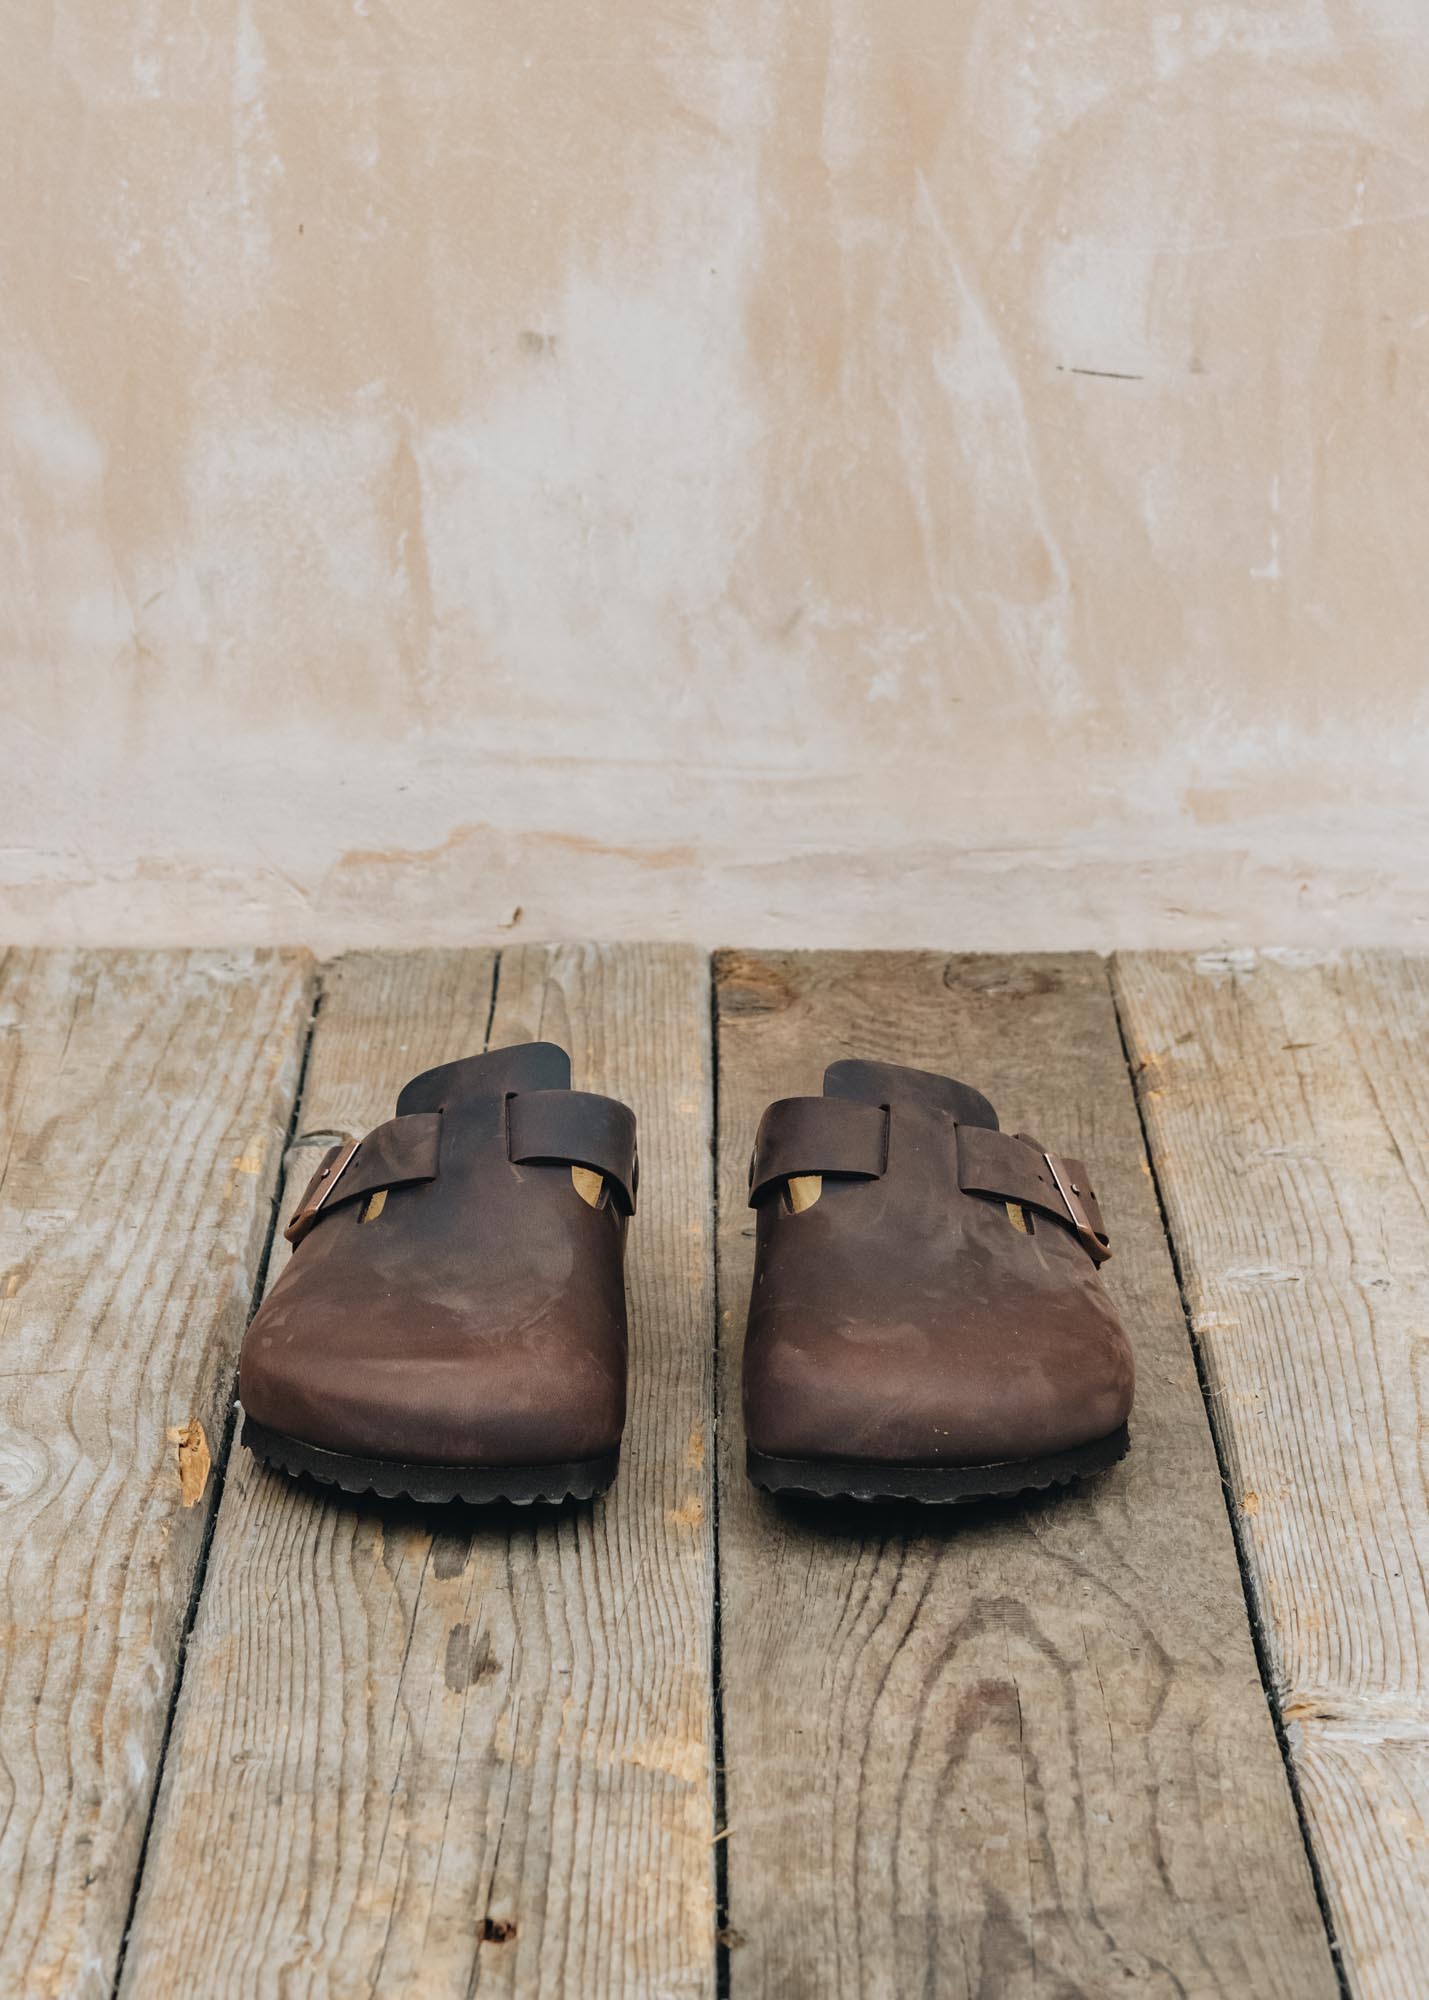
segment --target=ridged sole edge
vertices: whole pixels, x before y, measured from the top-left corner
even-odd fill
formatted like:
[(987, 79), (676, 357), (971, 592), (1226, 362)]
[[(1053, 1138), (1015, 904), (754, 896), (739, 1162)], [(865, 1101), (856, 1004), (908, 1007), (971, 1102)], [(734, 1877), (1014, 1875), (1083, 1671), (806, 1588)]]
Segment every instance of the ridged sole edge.
[(494, 1466), (436, 1464), (358, 1457), (326, 1450), (264, 1426), (245, 1414), (241, 1442), (260, 1461), (291, 1476), (304, 1476), (354, 1495), (370, 1494), (383, 1499), (409, 1499), (420, 1504), (486, 1504), (503, 1502), (520, 1506), (595, 1498), (609, 1488), (619, 1467), (619, 1450), (597, 1459), (536, 1465)]
[(1126, 1425), (1106, 1437), (1053, 1455), (975, 1466), (918, 1466), (859, 1461), (774, 1458), (748, 1448), (747, 1471), (755, 1486), (769, 1493), (871, 1502), (897, 1500), (929, 1504), (961, 1503), (1008, 1497), (1065, 1485), (1079, 1478), (1108, 1468), (1127, 1455), (1130, 1431)]

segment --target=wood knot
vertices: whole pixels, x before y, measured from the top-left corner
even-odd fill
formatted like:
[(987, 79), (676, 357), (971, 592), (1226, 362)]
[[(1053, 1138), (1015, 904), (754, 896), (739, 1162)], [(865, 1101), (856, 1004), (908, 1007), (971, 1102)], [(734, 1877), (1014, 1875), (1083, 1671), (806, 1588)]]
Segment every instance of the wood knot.
[(719, 1012), (723, 1017), (734, 1018), (772, 1014), (783, 1010), (793, 1003), (795, 993), (792, 984), (769, 960), (759, 955), (732, 950), (716, 953), (716, 973)]
[(942, 982), (947, 990), (993, 1000), (1021, 1000), (1059, 991), (1063, 984), (1062, 970), (1047, 964), (986, 954), (961, 954), (949, 958), (944, 965)]

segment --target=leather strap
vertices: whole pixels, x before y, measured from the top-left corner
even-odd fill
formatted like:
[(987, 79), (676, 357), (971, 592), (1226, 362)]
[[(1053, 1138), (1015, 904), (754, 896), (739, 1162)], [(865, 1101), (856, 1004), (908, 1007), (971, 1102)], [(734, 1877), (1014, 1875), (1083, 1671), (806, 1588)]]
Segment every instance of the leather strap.
[(635, 1114), (628, 1106), (605, 1096), (563, 1089), (512, 1093), (507, 1100), (508, 1155), (513, 1163), (562, 1162), (599, 1172), (611, 1182), (624, 1213), (634, 1214), (638, 1181)]
[(438, 1172), (441, 1126), (441, 1113), (431, 1112), (398, 1116), (376, 1127), (360, 1140), (347, 1139), (325, 1153), (283, 1235), (296, 1246), (324, 1214), (370, 1192), (433, 1180)]
[(839, 1175), (870, 1179), (880, 1178), (887, 1169), (888, 1115), (886, 1107), (861, 1101), (828, 1097), (780, 1099), (769, 1106), (760, 1122), (750, 1168), (750, 1206), (756, 1206), (771, 1185), (802, 1175)]
[(957, 1132), (959, 1186), (964, 1192), (989, 1195), (1036, 1209), (1071, 1228), (1098, 1266), (1112, 1255), (1101, 1213), (1083, 1162), (1047, 1153), (1027, 1139), (984, 1128), (960, 1125)]

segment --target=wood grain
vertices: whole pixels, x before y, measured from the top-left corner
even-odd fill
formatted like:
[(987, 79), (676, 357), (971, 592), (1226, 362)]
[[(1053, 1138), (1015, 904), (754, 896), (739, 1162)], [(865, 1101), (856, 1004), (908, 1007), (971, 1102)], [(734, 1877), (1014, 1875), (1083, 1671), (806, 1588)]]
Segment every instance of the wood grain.
[[(1091, 957), (950, 958), (935, 955), (724, 953), (717, 959), (721, 1346), (721, 1626), (729, 1866), (731, 1994), (795, 2000), (1138, 1995), (1328, 2000), (1337, 1983), (1259, 1676), (1214, 1451), (1143, 1148), (1104, 966)], [(1028, 1129), (1094, 1165), (1117, 1251), (1107, 1280), (1135, 1338), (1140, 1374), (1131, 1458), (1113, 1473), (1061, 1497), (949, 1512), (784, 1505), (759, 1497), (743, 1478), (737, 1371), (753, 1252), (745, 1173), (757, 1115), (773, 1096), (818, 1090), (824, 1063), (842, 1056), (884, 1057), (961, 1076), (989, 1092), (1010, 1129)]]
[(8, 953), (0, 961), (0, 1536), (4, 1629), (0, 1658), (0, 1992), (17, 1996), (97, 1996), (111, 1989), (167, 1720), (171, 1686), (211, 1503), (201, 1466), (222, 1438), (237, 1350), (258, 1273), (307, 1028), (311, 972), (302, 955), (277, 953)]
[(1419, 2000), (1429, 1989), (1429, 1524), (1424, 1441), (1429, 1420), (1429, 959), (1399, 954), (1235, 953), (1122, 955), (1114, 972), (1156, 1169), (1202, 1354), (1265, 1648), (1348, 1980), (1365, 2000)]
[(460, 952), (343, 959), (328, 976), (302, 1112), (306, 1143), (288, 1178), (294, 1195), (327, 1131), (363, 1128), (389, 1114), (399, 1084), (427, 1065), (473, 1052), (493, 1046), (545, 1035), (571, 1050), (578, 1085), (625, 1096), (640, 1117), (642, 1203), (631, 1234), (632, 1402), (621, 1473), (611, 1494), (591, 1508), (473, 1512), (345, 1502), (295, 1487), (238, 1453), (222, 1505), (125, 1972), (135, 2000), (186, 1988), (193, 1967), (214, 1994), (633, 1996), (707, 1995), (713, 1982), (711, 1671), (711, 1127), (707, 959), (691, 948), (563, 948)]

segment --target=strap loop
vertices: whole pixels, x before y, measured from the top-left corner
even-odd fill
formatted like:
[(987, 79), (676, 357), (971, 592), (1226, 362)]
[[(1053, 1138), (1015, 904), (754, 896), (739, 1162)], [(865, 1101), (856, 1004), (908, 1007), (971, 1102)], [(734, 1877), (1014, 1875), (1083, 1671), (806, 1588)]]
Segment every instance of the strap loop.
[(1071, 1229), (1097, 1266), (1112, 1255), (1101, 1213), (1084, 1162), (1044, 1152), (1027, 1139), (981, 1127), (958, 1125), (958, 1184), (964, 1192), (987, 1195), (1037, 1209)]
[(429, 1181), (437, 1177), (441, 1128), (440, 1112), (405, 1114), (376, 1127), (361, 1140), (347, 1138), (326, 1152), (284, 1231), (286, 1239), (295, 1247), (326, 1212), (379, 1189)]
[(838, 1175), (868, 1179), (881, 1178), (887, 1167), (889, 1114), (886, 1106), (832, 1096), (780, 1099), (769, 1106), (760, 1123), (750, 1167), (750, 1206), (757, 1206), (771, 1185), (802, 1175)]
[(612, 1184), (624, 1214), (634, 1214), (638, 1181), (635, 1115), (628, 1106), (606, 1096), (563, 1089), (515, 1092), (507, 1097), (508, 1158), (515, 1164), (561, 1162), (581, 1166), (604, 1175)]

